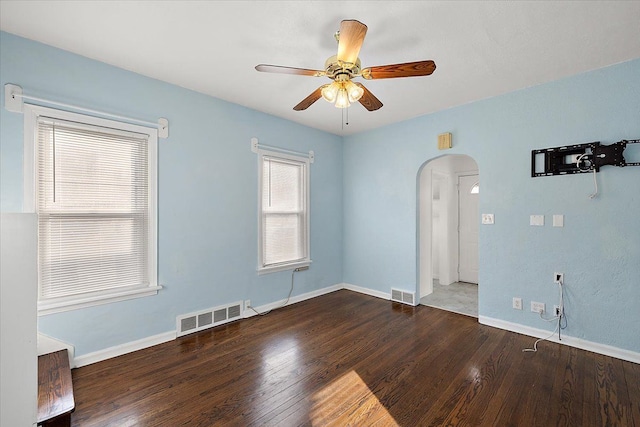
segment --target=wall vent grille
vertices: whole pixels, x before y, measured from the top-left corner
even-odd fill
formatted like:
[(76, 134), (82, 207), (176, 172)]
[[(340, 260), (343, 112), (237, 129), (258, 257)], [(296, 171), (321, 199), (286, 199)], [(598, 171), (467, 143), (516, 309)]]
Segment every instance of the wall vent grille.
[(180, 319), (180, 330), (183, 331), (188, 331), (196, 328), (197, 326), (196, 316), (192, 316), (186, 318)]
[(402, 290), (391, 288), (391, 300), (394, 301), (414, 306), (416, 305), (415, 300), (415, 293), (413, 292), (402, 291)]
[(236, 305), (228, 307), (228, 316), (231, 318), (240, 316), (240, 305)]
[(217, 323), (221, 322), (227, 319), (227, 308), (222, 308), (224, 309), (218, 309), (213, 312), (214, 322)]
[(182, 336), (230, 322), (241, 318), (241, 312), (242, 302), (236, 302), (230, 304), (183, 315), (177, 316), (176, 322), (177, 336)]
[(212, 322), (212, 317), (211, 312), (209, 312), (198, 315), (198, 327), (206, 326), (211, 324)]

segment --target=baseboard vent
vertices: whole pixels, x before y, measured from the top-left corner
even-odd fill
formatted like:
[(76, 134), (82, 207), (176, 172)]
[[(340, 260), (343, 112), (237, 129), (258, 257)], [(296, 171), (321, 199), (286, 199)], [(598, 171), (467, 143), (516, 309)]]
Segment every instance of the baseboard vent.
[(242, 302), (240, 301), (226, 305), (178, 316), (176, 322), (176, 328), (177, 332), (176, 336), (182, 336), (223, 324), (236, 320), (241, 318), (241, 312)]
[(410, 305), (415, 306), (415, 292), (408, 292), (397, 289), (391, 288), (391, 300), (394, 301)]

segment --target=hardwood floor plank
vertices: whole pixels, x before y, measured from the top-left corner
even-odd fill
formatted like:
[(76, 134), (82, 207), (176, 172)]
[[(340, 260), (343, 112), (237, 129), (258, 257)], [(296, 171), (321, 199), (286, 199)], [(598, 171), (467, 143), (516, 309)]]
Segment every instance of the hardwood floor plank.
[[(362, 354), (369, 353), (376, 343), (376, 339), (367, 332), (371, 326), (367, 323), (361, 323), (357, 329), (351, 329), (346, 335), (341, 335), (339, 340), (334, 339), (323, 340), (320, 336), (318, 342), (323, 348), (323, 352), (329, 356), (326, 359), (328, 363), (323, 369), (311, 374), (307, 379), (313, 384), (321, 384), (328, 379), (339, 377), (345, 374), (356, 362), (362, 358)], [(266, 414), (262, 421), (269, 420), (269, 414)], [(343, 342), (350, 342), (350, 345), (345, 346)], [(379, 316), (379, 314), (375, 314), (373, 317)]]
[(383, 396), (383, 401), (393, 413), (395, 420), (402, 425), (410, 425), (418, 414), (431, 413), (438, 397), (449, 382), (449, 376), (451, 372), (458, 372), (467, 362), (469, 356), (466, 351), (461, 351), (462, 348), (473, 348), (482, 344), (487, 339), (487, 335), (482, 329), (478, 330), (476, 323), (465, 317), (431, 308), (425, 308), (432, 311), (433, 315), (444, 318), (447, 326), (456, 325), (452, 328), (443, 327), (424, 335), (419, 335), (420, 342), (429, 343), (427, 348), (422, 354), (420, 349), (413, 355), (418, 359), (414, 369), (408, 378), (404, 380), (387, 396)]
[(640, 425), (640, 372), (634, 364), (553, 343), (541, 343), (537, 354), (520, 351), (533, 343), (531, 338), (478, 324), (476, 319), (423, 306), (411, 307), (343, 290), (275, 310), (265, 317), (256, 316), (119, 357), (73, 370), (76, 410), (71, 416), (73, 426), (303, 426), (373, 426), (476, 425), (499, 426), (548, 425)]
[(597, 414), (594, 409), (599, 407), (596, 403), (597, 392), (596, 387), (596, 354), (592, 352), (585, 352), (581, 354), (584, 363), (585, 369), (582, 373), (584, 383), (582, 413), (582, 417), (585, 422), (591, 422), (595, 425), (597, 422)]
[(629, 395), (622, 365), (622, 361), (601, 355), (596, 355), (596, 382), (597, 386), (596, 390), (598, 398), (598, 414), (603, 425), (622, 425), (626, 426), (631, 425), (631, 405), (629, 401)]
[[(359, 368), (359, 363), (366, 367), (370, 362), (366, 360), (362, 360), (358, 357), (351, 361), (344, 361), (340, 365), (350, 366), (351, 370), (345, 374), (336, 378), (333, 382), (322, 387), (317, 388), (313, 394), (307, 398), (307, 406), (314, 408), (312, 419), (330, 419), (329, 417), (344, 413), (351, 404), (352, 390), (349, 380), (360, 380), (360, 375), (364, 375), (365, 371)], [(441, 319), (436, 319), (431, 326), (437, 331), (441, 331), (440, 334), (436, 334), (437, 339), (432, 348), (445, 345), (444, 340), (438, 339), (446, 337), (446, 333), (440, 327)], [(280, 425), (280, 423), (285, 417), (279, 416), (269, 420), (269, 425)], [(420, 361), (425, 359), (405, 352), (404, 359), (414, 359)], [(378, 357), (377, 355), (369, 356), (375, 359), (384, 360), (394, 359), (391, 357)], [(371, 348), (375, 348), (377, 344), (375, 338), (370, 344)], [(380, 369), (384, 371), (389, 368), (385, 365), (381, 364)], [(371, 335), (369, 331), (363, 330), (359, 332), (366, 335)], [(392, 305), (392, 309), (396, 308), (399, 312), (406, 311), (406, 308), (399, 309)], [(367, 388), (376, 389), (375, 385), (369, 384)], [(410, 337), (414, 334), (416, 330), (410, 330)], [(398, 322), (400, 328), (404, 327), (404, 323)], [(395, 386), (394, 390), (401, 390)]]
[(555, 398), (551, 395), (549, 401), (549, 413), (555, 420), (555, 425), (560, 426), (582, 426), (582, 408), (580, 399), (584, 386), (584, 382), (582, 376), (576, 374), (584, 369), (584, 359), (578, 358), (578, 349), (567, 347), (560, 347), (561, 353), (567, 356), (558, 361), (556, 368), (556, 380), (552, 389), (560, 390), (560, 396)]
[(467, 388), (464, 398), (458, 402), (455, 409), (450, 411), (447, 417), (447, 423), (454, 424), (464, 423), (474, 425), (490, 424), (494, 418), (488, 417), (486, 413), (498, 392), (503, 385), (513, 363), (517, 361), (518, 354), (513, 355), (514, 343), (517, 338), (514, 334), (505, 333), (503, 338), (495, 346), (483, 365), (472, 367), (473, 381)]
[[(334, 354), (335, 359), (341, 361), (335, 366), (340, 368), (340, 372), (334, 372), (333, 375), (338, 378), (330, 386), (332, 399), (336, 395), (343, 394), (351, 399), (336, 400), (344, 404), (332, 405), (326, 405), (327, 408), (331, 408), (331, 412), (324, 415), (326, 417), (331, 417), (335, 418), (345, 411), (354, 399), (356, 391), (353, 382), (348, 380), (352, 378), (358, 379), (357, 371), (359, 366), (368, 365), (374, 360), (384, 360), (384, 355), (392, 349), (375, 336), (368, 333), (365, 328), (357, 332), (359, 335), (369, 337), (362, 343), (362, 350), (357, 352), (348, 352), (355, 357), (341, 357), (337, 348)], [(394, 335), (394, 344), (396, 339), (400, 341), (411, 338), (412, 332), (410, 329), (404, 330), (404, 323), (400, 320), (393, 327), (398, 330)], [(315, 392), (319, 395), (326, 394), (327, 386)], [(342, 379), (347, 376), (347, 381)], [(350, 375), (355, 372), (357, 375)], [(366, 354), (365, 358), (362, 354)]]
[[(434, 405), (438, 409), (434, 412), (425, 414), (419, 421), (419, 425), (458, 425), (462, 422), (474, 422), (466, 419), (466, 412), (474, 398), (483, 384), (483, 376), (487, 377), (493, 375), (495, 361), (491, 358), (499, 343), (492, 339), (488, 339), (479, 346), (467, 350), (468, 357), (465, 363), (452, 378), (448, 387), (444, 389), (440, 397)], [(505, 335), (503, 330), (499, 338), (504, 339)], [(480, 365), (477, 361), (483, 361)]]
[(640, 365), (626, 361), (622, 361), (625, 379), (629, 394), (629, 400), (631, 403), (631, 415), (632, 419), (637, 421), (640, 425), (640, 404)]

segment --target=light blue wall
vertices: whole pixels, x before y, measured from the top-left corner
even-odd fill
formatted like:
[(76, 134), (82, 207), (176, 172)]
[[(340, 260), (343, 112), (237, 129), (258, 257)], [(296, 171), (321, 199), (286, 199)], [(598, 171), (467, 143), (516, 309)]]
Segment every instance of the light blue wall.
[[(286, 298), (290, 284), (290, 271), (257, 276), (257, 158), (250, 150), (250, 137), (258, 137), (261, 143), (302, 151), (315, 150), (315, 163), (311, 165), (311, 270), (296, 274), (295, 296), (342, 282), (342, 138), (309, 128), (24, 39), (2, 32), (0, 36), (0, 84), (13, 83), (22, 86), (27, 93), (152, 121), (166, 116), (170, 123), (170, 138), (159, 141), (159, 283), (166, 287), (158, 295), (38, 318), (39, 329), (44, 333), (74, 344), (77, 356), (175, 329), (175, 315), (249, 298), (257, 306)], [(1, 211), (22, 211), (22, 181), (23, 115), (5, 111), (3, 99), (0, 113)]]
[[(565, 272), (567, 335), (638, 352), (640, 348), (640, 195), (640, 167), (603, 167), (597, 177), (600, 193), (593, 201), (587, 197), (594, 189), (592, 174), (530, 178), (530, 154), (533, 149), (597, 141), (608, 144), (622, 139), (640, 139), (640, 59), (437, 113), (345, 138), (344, 155), (344, 282), (388, 293), (391, 286), (415, 289), (417, 272), (416, 251), (417, 240), (416, 211), (418, 170), (424, 162), (444, 153), (436, 149), (437, 134), (452, 131), (454, 148), (448, 153), (471, 155), (479, 165), (481, 184), (480, 212), (495, 214), (495, 226), (480, 226), (480, 263), (479, 314), (483, 316), (543, 329), (550, 326), (528, 310), (530, 300), (545, 302), (550, 310), (557, 301), (557, 286), (552, 282), (553, 271)], [(545, 227), (528, 226), (530, 214), (545, 214)], [(628, 161), (640, 161), (640, 145), (626, 148)], [(565, 214), (565, 228), (551, 228), (552, 214)], [(511, 309), (512, 297), (523, 297), (525, 311)]]
[[(344, 139), (4, 33), (0, 33), (0, 84), (17, 83), (30, 93), (150, 120), (166, 116), (170, 122), (170, 138), (159, 143), (159, 278), (165, 289), (154, 296), (39, 318), (40, 331), (75, 344), (79, 355), (175, 329), (175, 315), (237, 300), (251, 299), (255, 306), (281, 299), (288, 293), (289, 272), (256, 276), (256, 157), (249, 149), (249, 139), (256, 136), (264, 143), (317, 153), (312, 169), (312, 269), (297, 276), (295, 295), (343, 282), (389, 293), (390, 287), (416, 288), (417, 174), (423, 162), (442, 154), (434, 148), (438, 133), (453, 132), (454, 147), (449, 153), (468, 154), (478, 162), (482, 186), (479, 210), (496, 215), (496, 224), (480, 228), (480, 315), (539, 328), (547, 327), (532, 312), (511, 310), (511, 297), (545, 302), (549, 308), (555, 303), (557, 288), (551, 281), (553, 271), (565, 272), (568, 335), (633, 351), (640, 351), (640, 309), (640, 168), (605, 167), (597, 176), (601, 194), (594, 200), (587, 199), (593, 188), (591, 175), (530, 178), (530, 153), (531, 149), (599, 140), (606, 144), (623, 139), (640, 138), (640, 59), (345, 138)], [(5, 111), (0, 109), (0, 211), (22, 210), (22, 115)], [(528, 225), (529, 214), (546, 214), (547, 226), (535, 228)], [(565, 228), (551, 228), (551, 214), (565, 214)], [(640, 162), (640, 147), (629, 147), (626, 152)]]

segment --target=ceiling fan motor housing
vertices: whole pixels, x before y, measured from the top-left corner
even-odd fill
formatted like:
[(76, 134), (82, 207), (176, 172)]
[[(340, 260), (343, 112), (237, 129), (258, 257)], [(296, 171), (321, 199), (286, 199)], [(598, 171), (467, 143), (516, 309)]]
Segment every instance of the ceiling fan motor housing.
[(336, 80), (340, 76), (345, 76), (349, 79), (356, 77), (360, 75), (361, 67), (361, 62), (359, 58), (353, 63), (344, 62), (337, 59), (337, 54), (328, 58), (325, 62), (325, 69), (327, 77)]

